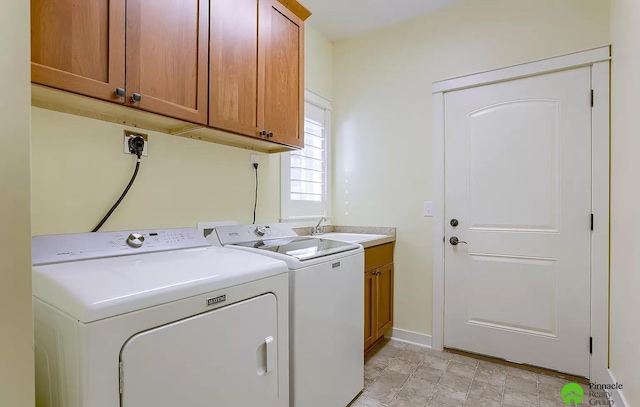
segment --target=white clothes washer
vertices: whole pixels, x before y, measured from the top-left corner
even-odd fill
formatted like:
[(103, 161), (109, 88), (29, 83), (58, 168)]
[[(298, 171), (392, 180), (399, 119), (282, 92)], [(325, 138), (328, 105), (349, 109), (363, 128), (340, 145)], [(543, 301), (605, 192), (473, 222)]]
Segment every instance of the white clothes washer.
[(41, 407), (177, 407), (202, 407), (214, 405), (229, 407), (265, 406), (289, 407), (288, 316), (288, 271), (285, 262), (252, 253), (214, 247), (195, 229), (170, 229), (132, 232), (113, 232), (33, 237), (33, 301), (35, 320), (36, 385), (37, 405)]
[[(288, 224), (262, 224), (239, 226), (220, 226), (216, 228), (217, 242), (225, 247), (256, 253), (286, 262), (290, 271), (290, 399), (292, 407), (345, 407), (363, 390), (364, 383), (364, 252), (361, 245), (308, 236), (298, 236)], [(213, 233), (208, 239), (215, 241)]]

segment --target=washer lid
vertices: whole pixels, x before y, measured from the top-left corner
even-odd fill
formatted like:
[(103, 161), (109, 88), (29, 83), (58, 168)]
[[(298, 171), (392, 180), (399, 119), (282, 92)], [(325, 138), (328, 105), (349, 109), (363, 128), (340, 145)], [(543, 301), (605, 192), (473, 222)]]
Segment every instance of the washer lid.
[(169, 251), (37, 266), (33, 267), (33, 295), (84, 323), (99, 320), (245, 283), (287, 272), (287, 265), (281, 261), (254, 253), (214, 247)]
[(347, 251), (358, 249), (360, 245), (333, 240), (314, 237), (290, 237), (288, 238), (281, 238), (253, 241), (254, 242), (241, 243), (234, 245), (237, 246), (258, 249), (276, 253), (284, 254), (295, 258), (301, 261), (313, 259)]

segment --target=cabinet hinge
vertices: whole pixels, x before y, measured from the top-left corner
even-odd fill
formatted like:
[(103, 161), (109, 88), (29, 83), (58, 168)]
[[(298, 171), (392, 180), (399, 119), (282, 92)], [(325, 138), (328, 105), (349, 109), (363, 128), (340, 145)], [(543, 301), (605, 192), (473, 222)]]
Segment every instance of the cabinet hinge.
[(123, 394), (124, 384), (124, 378), (123, 365), (123, 361), (119, 362), (119, 390), (120, 394)]
[(591, 214), (591, 224), (590, 228), (592, 232), (594, 229), (594, 216), (595, 215)]
[(590, 95), (590, 99), (591, 107), (595, 106), (594, 105), (594, 91), (592, 88)]
[(589, 345), (590, 354), (594, 353), (593, 352), (593, 339), (594, 338), (590, 337), (590, 347)]

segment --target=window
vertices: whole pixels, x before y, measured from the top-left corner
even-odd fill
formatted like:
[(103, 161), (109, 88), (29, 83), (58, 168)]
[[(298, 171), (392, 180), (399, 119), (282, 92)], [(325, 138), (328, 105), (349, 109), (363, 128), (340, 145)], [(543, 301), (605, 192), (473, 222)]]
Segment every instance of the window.
[(331, 111), (331, 105), (329, 101), (307, 90), (305, 96), (304, 149), (282, 154), (281, 170), (282, 174), (281, 196), (281, 215), (282, 221), (301, 222), (308, 220), (317, 220), (323, 216), (328, 217), (331, 205), (329, 197), (330, 145)]

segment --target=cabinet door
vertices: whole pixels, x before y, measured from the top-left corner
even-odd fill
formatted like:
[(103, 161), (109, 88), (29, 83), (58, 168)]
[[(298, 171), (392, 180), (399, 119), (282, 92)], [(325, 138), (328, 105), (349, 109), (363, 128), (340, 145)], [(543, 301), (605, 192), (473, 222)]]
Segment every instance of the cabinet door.
[(376, 289), (376, 280), (375, 276), (376, 270), (372, 270), (365, 273), (364, 278), (365, 278), (364, 287), (365, 291), (364, 296), (364, 349), (366, 350), (374, 344), (378, 338), (376, 324), (377, 324), (376, 309), (376, 300), (377, 296)]
[(261, 41), (260, 46), (260, 68), (264, 77), (264, 84), (262, 88), (264, 93), (259, 99), (263, 103), (258, 107), (264, 111), (264, 124), (266, 131), (274, 135), (269, 139), (283, 144), (303, 147), (303, 126), (304, 118), (303, 114), (304, 90), (304, 31), (303, 22), (284, 6), (276, 0), (260, 0), (260, 6), (259, 37)]
[(263, 120), (263, 112), (258, 113), (258, 0), (211, 0), (210, 21), (210, 73), (209, 96), (209, 126), (250, 136), (259, 136), (259, 120)]
[(378, 274), (376, 279), (377, 299), (377, 337), (383, 336), (385, 332), (393, 326), (393, 264), (389, 264), (381, 267), (377, 270)]
[(227, 406), (260, 406), (271, 407), (282, 406), (288, 395), (278, 394), (278, 377), (283, 374), (277, 362), (277, 301), (274, 295), (268, 294), (137, 334), (128, 340), (121, 351), (123, 383), (121, 407)]
[[(127, 79), (127, 104), (152, 112), (197, 123), (207, 124), (208, 78), (209, 0), (127, 0), (127, 40), (126, 45)], [(140, 101), (131, 100), (134, 94), (140, 95)]]
[(116, 88), (125, 88), (125, 0), (93, 0), (89, 1), (67, 0), (31, 0), (31, 42), (32, 82), (84, 95), (120, 103), (125, 101), (115, 95)]

